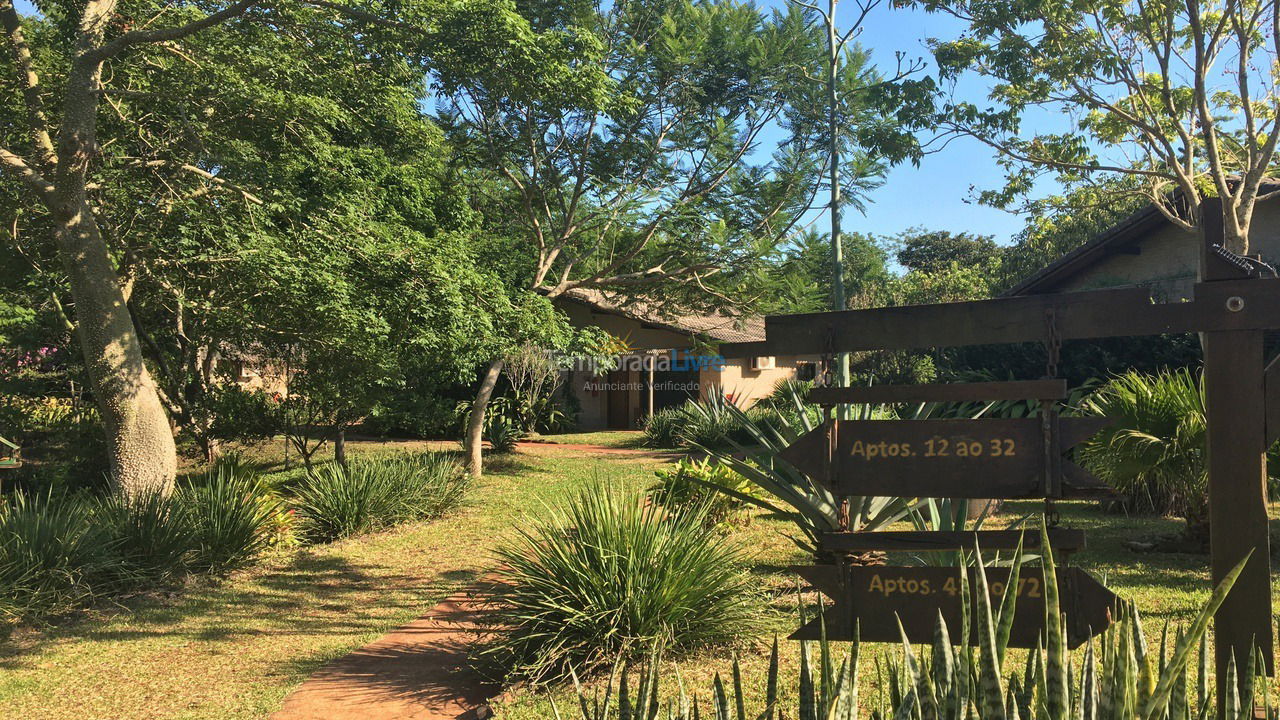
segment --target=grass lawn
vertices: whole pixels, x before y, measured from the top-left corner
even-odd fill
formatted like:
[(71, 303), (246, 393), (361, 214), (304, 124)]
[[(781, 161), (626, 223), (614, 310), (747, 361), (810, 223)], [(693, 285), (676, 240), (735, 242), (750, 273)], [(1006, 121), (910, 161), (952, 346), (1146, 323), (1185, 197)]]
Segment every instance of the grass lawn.
[(554, 444), (591, 444), (614, 448), (643, 448), (645, 437), (643, 431), (631, 430), (615, 430), (611, 431), (584, 432), (543, 435), (530, 439), (533, 441)]
[[(1087, 547), (1068, 561), (1091, 572), (1122, 597), (1134, 600), (1143, 614), (1145, 631), (1151, 647), (1158, 649), (1162, 626), (1190, 620), (1209, 595), (1209, 556), (1167, 553), (1136, 553), (1124, 546), (1125, 541), (1178, 532), (1180, 521), (1148, 517), (1126, 517), (1102, 512), (1094, 502), (1059, 502), (1062, 524), (1087, 530)], [(798, 626), (793, 576), (780, 569), (786, 565), (808, 561), (780, 536), (787, 526), (758, 516), (750, 526), (736, 533), (750, 547), (759, 549), (759, 563), (752, 571), (759, 574), (768, 593), (770, 610), (761, 624), (763, 632), (740, 648), (679, 658), (666, 663), (662, 675), (664, 695), (677, 693), (677, 682), (698, 695), (705, 713), (715, 675), (720, 674), (728, 685), (733, 652), (737, 653), (742, 664), (745, 690), (755, 705), (747, 708), (749, 718), (764, 709), (764, 685), (772, 630), (780, 636), (782, 708), (791, 714), (795, 707), (794, 691), (799, 669), (798, 644), (784, 638)], [(502, 699), (496, 709), (501, 720), (543, 720), (553, 716), (553, 702), (567, 718), (576, 706), (576, 698), (568, 687), (540, 693), (517, 693)], [(862, 648), (860, 687), (864, 705), (875, 700), (885, 679), (877, 675), (877, 659), (901, 652), (895, 645), (875, 645)], [(1044, 508), (1041, 501), (1006, 502), (1001, 514), (989, 521), (986, 529), (996, 529)], [(1273, 613), (1280, 608), (1280, 586), (1273, 586)], [(1024, 654), (1012, 649), (1014, 663), (1020, 668)], [(909, 562), (900, 555), (889, 562)]]
[[(548, 449), (495, 461), (485, 479), (472, 490), (464, 507), (447, 518), (284, 554), (217, 584), (189, 587), (176, 596), (138, 598), (125, 609), (111, 609), (40, 632), (22, 630), (0, 645), (0, 718), (49, 719), (261, 718), (278, 708), (288, 692), (317, 668), (426, 611), (440, 599), (493, 565), (488, 551), (521, 517), (597, 478), (630, 488), (647, 486), (661, 461), (649, 458), (597, 457)], [(386, 443), (351, 443), (352, 454), (387, 451)]]
[[(596, 479), (627, 488), (644, 488), (665, 459), (648, 454), (598, 453), (553, 445), (586, 443), (628, 447), (636, 433), (553, 435), (549, 442), (492, 463), (484, 480), (473, 489), (464, 508), (444, 519), (276, 556), (257, 567), (216, 584), (196, 585), (170, 597), (147, 597), (42, 631), (24, 630), (0, 645), (0, 718), (261, 718), (278, 708), (287, 693), (315, 669), (416, 616), (493, 565), (489, 551), (522, 517)], [(1072, 561), (1094, 572), (1119, 593), (1135, 599), (1147, 618), (1147, 632), (1156, 638), (1164, 621), (1185, 620), (1208, 595), (1208, 556), (1133, 553), (1122, 546), (1125, 540), (1176, 531), (1176, 521), (1106, 515), (1089, 503), (1061, 503), (1063, 523), (1088, 530), (1089, 547)], [(761, 635), (740, 647), (746, 684), (759, 702), (769, 640), (794, 628), (794, 581), (784, 568), (806, 559), (782, 534), (788, 526), (758, 515), (732, 534), (756, 554), (751, 572), (760, 578), (762, 597)], [(553, 697), (567, 718), (572, 707), (567, 689), (546, 693), (516, 693), (496, 703), (502, 720), (549, 719)], [(728, 672), (730, 650), (677, 659), (681, 678), (705, 699), (715, 672)], [(454, 444), (357, 442), (350, 445), (351, 454), (387, 452), (394, 449), (453, 448)], [(796, 644), (782, 640), (784, 687), (793, 687), (798, 657)], [(867, 693), (876, 685), (874, 656), (892, 648), (864, 648), (863, 679)], [(1036, 502), (1009, 503), (992, 527), (1040, 509)], [(676, 664), (664, 667), (665, 687), (674, 688)]]

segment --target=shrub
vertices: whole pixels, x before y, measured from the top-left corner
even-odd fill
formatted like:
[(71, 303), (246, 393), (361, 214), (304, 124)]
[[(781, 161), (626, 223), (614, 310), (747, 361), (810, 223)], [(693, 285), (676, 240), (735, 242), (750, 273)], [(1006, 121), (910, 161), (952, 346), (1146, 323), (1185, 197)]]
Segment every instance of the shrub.
[(38, 496), (16, 493), (0, 500), (0, 617), (9, 623), (24, 617), (66, 611), (94, 595), (97, 584), (108, 574), (113, 558), (110, 538), (93, 521), (92, 511), (78, 500), (46, 495)]
[(560, 508), (552, 509), (497, 552), (503, 562), (496, 623), (504, 628), (501, 638), (484, 652), (510, 676), (541, 682), (563, 677), (570, 667), (592, 670), (613, 660), (658, 640), (679, 651), (729, 640), (748, 627), (755, 614), (752, 584), (740, 567), (744, 557), (740, 547), (706, 526), (706, 507), (681, 508), (668, 515), (630, 495), (621, 495), (597, 485), (584, 490)]
[(742, 417), (747, 414), (740, 409), (730, 400), (720, 393), (714, 393), (703, 399), (688, 402), (683, 407), (685, 417), (683, 422), (679, 423), (675, 432), (679, 446), (706, 449), (724, 449), (731, 446), (734, 441), (745, 439), (745, 434), (742, 427)]
[(232, 465), (219, 465), (200, 480), (180, 490), (178, 497), (191, 526), (193, 548), (189, 563), (191, 569), (198, 572), (223, 572), (245, 566), (272, 545), (277, 536), (277, 516), (281, 509), (280, 499), (260, 482), (256, 474), (235, 469)]
[[(962, 571), (962, 593), (974, 582), (978, 602), (971, 606), (968, 622), (977, 628), (978, 646), (940, 620), (934, 643), (925, 652), (903, 642), (899, 660), (877, 665), (876, 695), (866, 700), (859, 696), (859, 646), (854, 642), (844, 660), (829, 641), (801, 642), (797, 679), (780, 693), (778, 644), (775, 640), (762, 690), (763, 712), (748, 706), (740, 665), (734, 660), (730, 689), (717, 673), (708, 694), (711, 708), (699, 707), (697, 692), (690, 698), (682, 682), (675, 698), (664, 697), (659, 687), (658, 653), (651, 654), (639, 669), (639, 687), (631, 686), (624, 658), (617, 658), (622, 671), (609, 678), (601, 704), (599, 687), (593, 700), (579, 687), (578, 720), (601, 720), (656, 717), (664, 706), (668, 720), (693, 720), (702, 716), (720, 719), (755, 717), (764, 720), (782, 717), (835, 720), (866, 718), (962, 718), (966, 720), (1131, 720), (1135, 718), (1248, 720), (1254, 717), (1255, 702), (1264, 706), (1267, 720), (1280, 718), (1272, 704), (1263, 663), (1250, 660), (1230, 665), (1221, 717), (1215, 713), (1216, 699), (1209, 685), (1211, 657), (1207, 635), (1209, 623), (1244, 566), (1244, 560), (1220, 583), (1190, 625), (1165, 636), (1158, 649), (1146, 644), (1139, 614), (1131, 604), (1121, 609), (1117, 622), (1073, 657), (1066, 650), (1062, 625), (1050, 622), (1042, 647), (1029, 651), (1025, 661), (1005, 652), (1016, 604), (988, 585), (980, 566)], [(1061, 618), (1052, 554), (1045, 555), (1045, 596), (1049, 618)], [(783, 700), (795, 698), (796, 707), (783, 708)]]
[(680, 442), (676, 432), (687, 419), (682, 406), (671, 406), (656, 411), (646, 418), (643, 429), (646, 444), (652, 447), (665, 448), (674, 448), (679, 446)]
[(492, 451), (496, 454), (508, 454), (514, 452), (518, 442), (525, 438), (525, 433), (514, 423), (502, 417), (498, 417), (488, 424), (486, 435), (491, 445)]
[(394, 472), (398, 474), (397, 484), (400, 489), (402, 505), (400, 521), (440, 517), (460, 504), (470, 484), (470, 477), (455, 457), (441, 453), (425, 453), (377, 461), (386, 468), (385, 472)]
[(659, 482), (649, 489), (651, 500), (671, 513), (692, 506), (706, 506), (705, 521), (710, 525), (719, 526), (727, 522), (748, 505), (740, 496), (756, 494), (755, 486), (739, 474), (725, 465), (707, 460), (698, 461), (683, 457), (674, 467), (655, 472)]
[(1085, 468), (1129, 498), (1134, 510), (1165, 513), (1186, 519), (1188, 532), (1193, 535), (1207, 537), (1208, 519), (1208, 492), (1205, 462), (1206, 420), (1203, 392), (1198, 377), (1186, 369), (1153, 375), (1131, 372), (1113, 379), (1083, 402), (1082, 408), (1085, 412), (1114, 419), (1114, 423), (1091, 438), (1079, 451)]
[(94, 508), (94, 520), (110, 539), (114, 556), (113, 571), (122, 587), (170, 580), (185, 573), (189, 552), (193, 549), (194, 535), (190, 517), (176, 495), (169, 495), (157, 492), (147, 492), (125, 500), (114, 494), (101, 499)]
[(305, 518), (305, 534), (312, 540), (329, 541), (354, 534), (371, 531), (406, 521), (439, 516), (459, 503), (467, 487), (468, 479), (458, 462), (446, 456), (429, 454), (415, 457), (406, 456), (352, 462), (347, 468), (336, 465), (326, 465), (307, 477), (295, 490), (297, 507)]

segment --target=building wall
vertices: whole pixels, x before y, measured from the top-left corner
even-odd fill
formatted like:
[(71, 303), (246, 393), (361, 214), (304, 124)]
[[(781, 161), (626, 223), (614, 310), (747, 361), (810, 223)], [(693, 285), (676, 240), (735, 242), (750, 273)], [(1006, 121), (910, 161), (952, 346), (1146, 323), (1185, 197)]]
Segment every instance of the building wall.
[(717, 391), (722, 391), (741, 407), (749, 407), (757, 401), (769, 395), (781, 380), (795, 376), (802, 361), (816, 361), (816, 358), (793, 356), (776, 356), (775, 368), (763, 370), (751, 370), (751, 358), (739, 358), (727, 359), (723, 371), (705, 369), (700, 372), (700, 382), (703, 398)]
[[(1113, 254), (1068, 279), (1054, 289), (1059, 292), (1068, 292), (1120, 286), (1147, 285), (1152, 286), (1153, 296), (1159, 303), (1191, 298), (1198, 268), (1202, 241), (1199, 233), (1182, 230), (1169, 223), (1137, 243), (1140, 252), (1133, 254)], [(1250, 255), (1261, 255), (1264, 261), (1274, 264), (1280, 260), (1280, 201), (1272, 200), (1257, 205), (1251, 227), (1251, 242)]]
[[(621, 383), (626, 385), (627, 421), (630, 427), (639, 427), (648, 411), (648, 372), (635, 370), (620, 371), (602, 376), (594, 376), (580, 370), (569, 373), (565, 388), (574, 395), (580, 407), (577, 426), (585, 431), (610, 427), (609, 400), (611, 383)], [(795, 376), (799, 364), (807, 358), (793, 356), (778, 356), (775, 369), (751, 370), (749, 358), (727, 359), (722, 370), (707, 368), (695, 371), (701, 397), (722, 391), (728, 394), (741, 406), (747, 407), (770, 394), (780, 380)], [(693, 344), (691, 336), (664, 329), (648, 327), (636, 320), (594, 310), (577, 302), (565, 301), (558, 304), (574, 327), (596, 326), (625, 341), (638, 355), (647, 350), (689, 349)]]

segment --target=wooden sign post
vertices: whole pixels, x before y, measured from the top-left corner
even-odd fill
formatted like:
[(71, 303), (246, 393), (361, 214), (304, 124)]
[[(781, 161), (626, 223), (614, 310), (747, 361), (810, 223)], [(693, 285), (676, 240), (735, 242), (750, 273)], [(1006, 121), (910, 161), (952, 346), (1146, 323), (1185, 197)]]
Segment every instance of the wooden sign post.
[[(955, 642), (962, 639), (954, 636), (962, 628), (963, 590), (966, 586), (970, 594), (970, 607), (976, 607), (976, 584), (971, 574), (967, 585), (961, 580), (959, 567), (823, 566), (798, 566), (792, 569), (821, 592), (836, 600), (834, 606), (795, 632), (791, 639), (820, 640), (824, 625), (828, 638), (852, 638), (854, 619), (858, 622), (860, 640), (875, 642), (899, 642), (903, 631), (912, 643), (932, 643), (940, 614)], [(1107, 628), (1117, 614), (1117, 597), (1086, 572), (1070, 567), (1057, 570), (1061, 607), (1066, 618), (1067, 642), (1073, 649)], [(1045, 628), (1044, 575), (1038, 567), (1020, 569), (1010, 647), (1032, 648), (1042, 645)], [(1010, 576), (1009, 568), (986, 568), (988, 587), (993, 605), (999, 605)], [(973, 623), (971, 640), (976, 644), (978, 627)]]
[[(779, 456), (810, 477), (821, 479), (838, 496), (909, 496), (972, 498), (1014, 498), (1075, 496), (1103, 489), (1104, 485), (1072, 462), (1062, 460), (1063, 492), (1054, 492), (1045, 485), (1046, 436), (1039, 418), (993, 419), (890, 420), (838, 420), (805, 434)], [(1065, 418), (1060, 421), (1059, 452), (1071, 449), (1110, 423), (1105, 418)]]
[[(940, 304), (767, 317), (765, 341), (721, 346), (721, 353), (730, 357), (910, 349), (1043, 341), (1053, 351), (1064, 340), (1180, 333), (1203, 334), (1213, 580), (1217, 582), (1247, 554), (1251, 558), (1214, 620), (1218, 683), (1224, 682), (1232, 653), (1241, 664), (1252, 648), (1262, 652), (1268, 674), (1274, 674), (1265, 452), (1280, 435), (1280, 364), (1264, 365), (1263, 333), (1280, 329), (1280, 278), (1264, 277), (1255, 264), (1222, 248), (1221, 207), (1208, 200), (1203, 209), (1205, 232), (1203, 272), (1191, 302), (1153, 303), (1148, 289), (1130, 288)], [(934, 497), (1065, 497), (1101, 489), (1094, 480), (1060, 454), (1101, 428), (1095, 421), (1059, 417), (1047, 401), (1041, 421), (834, 421), (789, 449), (782, 458), (842, 494), (900, 495)], [(820, 402), (903, 402), (1062, 397), (1066, 388), (1060, 379), (975, 385), (824, 389), (817, 392)], [(863, 591), (857, 614), (891, 608), (894, 603)]]

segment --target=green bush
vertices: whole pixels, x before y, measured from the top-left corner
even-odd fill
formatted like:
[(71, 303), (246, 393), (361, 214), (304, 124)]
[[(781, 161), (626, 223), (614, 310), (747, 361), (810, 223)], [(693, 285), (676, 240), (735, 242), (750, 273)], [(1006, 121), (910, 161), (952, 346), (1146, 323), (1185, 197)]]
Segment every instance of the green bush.
[(503, 417), (499, 416), (488, 422), (485, 434), (491, 445), (492, 452), (496, 454), (508, 454), (514, 452), (518, 444), (525, 436), (525, 432), (518, 427), (515, 423)]
[(769, 407), (742, 411), (722, 394), (716, 393), (704, 399), (690, 400), (682, 405), (665, 408), (654, 413), (645, 421), (644, 430), (647, 444), (654, 447), (669, 448), (709, 448), (722, 449), (730, 447), (735, 441), (743, 441), (749, 436), (742, 426), (741, 413), (745, 412), (749, 417), (760, 419), (770, 416), (775, 412)]
[(752, 583), (741, 567), (744, 560), (742, 548), (706, 525), (706, 507), (681, 508), (670, 515), (632, 495), (621, 495), (596, 484), (578, 494), (563, 506), (540, 514), (515, 540), (502, 545), (497, 553), (503, 562), (495, 623), (504, 628), (501, 637), (484, 652), (510, 678), (526, 678), (537, 683), (563, 677), (570, 667), (593, 670), (609, 663), (620, 653), (628, 654), (658, 640), (679, 651), (726, 641), (747, 630), (758, 612)]
[(651, 447), (664, 448), (677, 448), (680, 443), (677, 431), (687, 419), (682, 406), (670, 406), (656, 411), (647, 417), (644, 423), (643, 430), (645, 437), (645, 443)]
[[(1190, 625), (1167, 634), (1158, 648), (1147, 646), (1138, 611), (1131, 605), (1122, 607), (1116, 622), (1073, 656), (1067, 650), (1062, 623), (1050, 622), (1040, 648), (1028, 652), (1024, 660), (1006, 652), (1015, 606), (1009, 592), (1017, 593), (1017, 583), (1011, 580), (1002, 591), (988, 584), (982, 566), (961, 566), (961, 594), (975, 587), (968, 623), (977, 629), (978, 644), (940, 620), (933, 644), (922, 651), (904, 640), (899, 658), (877, 666), (876, 694), (870, 698), (859, 697), (859, 645), (853, 642), (844, 660), (830, 641), (802, 642), (796, 681), (784, 688), (781, 683), (776, 639), (760, 694), (745, 693), (741, 669), (735, 659), (730, 689), (717, 673), (701, 708), (696, 691), (691, 699), (683, 683), (670, 698), (659, 689), (658, 653), (651, 654), (640, 667), (638, 687), (631, 685), (625, 656), (618, 658), (603, 694), (589, 697), (579, 688), (578, 719), (602, 720), (656, 717), (663, 706), (667, 720), (778, 718), (845, 720), (872, 718), (959, 720), (1134, 720), (1253, 719), (1255, 703), (1264, 706), (1266, 720), (1278, 720), (1262, 662), (1247, 660), (1230, 666), (1221, 716), (1214, 711), (1218, 701), (1208, 683), (1212, 655), (1207, 636), (1209, 623), (1244, 566), (1244, 560), (1220, 583)], [(1045, 553), (1044, 566), (1046, 612), (1049, 618), (1062, 618), (1052, 553)], [(762, 698), (764, 707), (749, 707), (750, 695)], [(783, 707), (787, 698), (794, 698), (795, 707)]]
[(262, 484), (254, 473), (239, 471), (230, 465), (219, 465), (200, 480), (180, 490), (178, 496), (191, 528), (192, 550), (188, 565), (195, 572), (224, 572), (245, 566), (272, 545), (276, 538), (276, 517), (281, 509), (280, 499)]
[(1133, 510), (1175, 515), (1186, 520), (1189, 534), (1208, 538), (1208, 491), (1205, 452), (1207, 427), (1203, 393), (1198, 376), (1186, 369), (1153, 375), (1131, 372), (1113, 379), (1083, 402), (1082, 409), (1085, 413), (1112, 418), (1115, 422), (1091, 438), (1079, 451), (1084, 466), (1102, 480), (1129, 498)]
[(8, 624), (25, 617), (66, 611), (91, 598), (100, 590), (99, 584), (111, 575), (114, 558), (111, 539), (101, 526), (93, 522), (93, 514), (86, 504), (77, 500), (47, 495), (38, 496), (16, 493), (0, 499), (0, 618)]
[(305, 517), (304, 533), (309, 539), (323, 542), (390, 526), (400, 522), (438, 516), (460, 503), (469, 481), (458, 462), (447, 456), (428, 454), (414, 457), (410, 456), (354, 461), (346, 468), (336, 465), (323, 466), (303, 480), (295, 490), (297, 510)]
[(94, 508), (94, 522), (100, 526), (108, 537), (113, 548), (113, 570), (122, 586), (162, 582), (178, 577), (186, 572), (194, 535), (187, 509), (176, 496), (149, 491), (126, 501), (116, 494), (100, 500)]
[(744, 495), (755, 496), (756, 487), (741, 475), (723, 464), (706, 460), (699, 461), (684, 457), (675, 466), (655, 472), (658, 482), (649, 489), (651, 500), (669, 512), (675, 512), (693, 506), (706, 506), (706, 522), (714, 526), (721, 526), (737, 516), (746, 517), (742, 511), (747, 507), (747, 502), (740, 498)]

